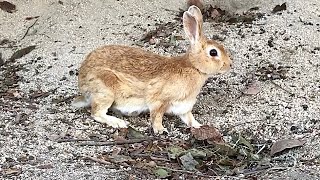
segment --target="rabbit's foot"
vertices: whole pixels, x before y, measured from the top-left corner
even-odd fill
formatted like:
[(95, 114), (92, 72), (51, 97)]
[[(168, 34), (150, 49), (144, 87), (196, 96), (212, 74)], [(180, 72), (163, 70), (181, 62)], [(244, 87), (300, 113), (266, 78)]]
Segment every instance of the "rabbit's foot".
[(106, 115), (104, 117), (96, 116), (92, 117), (98, 122), (103, 123), (114, 128), (127, 128), (129, 124), (129, 122), (112, 116)]
[(154, 123), (153, 126), (153, 130), (155, 134), (163, 134), (163, 132), (169, 133), (168, 132), (167, 128), (164, 128), (162, 124), (163, 123)]

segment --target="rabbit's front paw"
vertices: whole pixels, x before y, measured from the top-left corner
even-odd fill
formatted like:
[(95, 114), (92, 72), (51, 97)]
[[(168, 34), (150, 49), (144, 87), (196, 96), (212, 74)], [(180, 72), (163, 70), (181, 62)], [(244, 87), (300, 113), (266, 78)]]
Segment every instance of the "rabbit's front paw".
[(169, 133), (168, 132), (167, 128), (164, 128), (162, 124), (154, 124), (153, 126), (153, 130), (155, 134), (163, 134), (163, 132)]
[(199, 121), (194, 120), (192, 121), (191, 122), (191, 127), (195, 128), (199, 128), (203, 125), (198, 122)]
[(112, 127), (115, 128), (127, 128), (129, 124), (129, 122), (112, 116), (106, 115), (102, 117), (98, 116), (95, 116), (94, 119), (99, 122), (102, 123), (107, 124), (107, 125)]

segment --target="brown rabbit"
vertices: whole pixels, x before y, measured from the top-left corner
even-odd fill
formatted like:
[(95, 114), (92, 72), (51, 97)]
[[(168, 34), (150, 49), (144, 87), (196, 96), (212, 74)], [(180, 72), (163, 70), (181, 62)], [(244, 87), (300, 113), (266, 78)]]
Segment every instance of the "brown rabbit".
[(79, 73), (79, 87), (82, 95), (73, 101), (73, 106), (80, 107), (91, 106), (91, 112), (94, 119), (99, 122), (104, 123), (115, 128), (125, 128), (129, 123), (113, 116), (107, 115), (108, 109), (119, 111), (126, 115), (134, 115), (146, 111), (150, 111), (150, 117), (153, 129), (155, 133), (162, 133), (167, 130), (162, 126), (162, 120), (164, 113), (171, 113), (179, 116), (185, 124), (191, 127), (199, 127), (202, 125), (195, 120), (191, 112), (199, 93), (207, 78), (215, 74), (224, 73), (230, 69), (231, 61), (223, 46), (212, 40), (207, 39), (203, 34), (202, 29), (202, 15), (200, 10), (195, 6), (191, 6), (183, 15), (183, 23), (185, 32), (190, 42), (190, 47), (187, 52), (183, 55), (175, 57), (165, 57), (160, 55), (145, 51), (139, 48), (116, 45), (110, 45), (99, 48), (90, 53), (86, 58), (81, 67)]

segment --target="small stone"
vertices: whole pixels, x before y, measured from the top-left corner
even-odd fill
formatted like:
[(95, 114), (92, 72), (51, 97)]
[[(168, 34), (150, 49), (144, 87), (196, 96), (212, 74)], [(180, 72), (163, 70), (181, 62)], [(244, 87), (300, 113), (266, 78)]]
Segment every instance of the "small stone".
[(308, 110), (308, 105), (304, 104), (303, 106), (302, 104), (302, 107), (305, 111)]

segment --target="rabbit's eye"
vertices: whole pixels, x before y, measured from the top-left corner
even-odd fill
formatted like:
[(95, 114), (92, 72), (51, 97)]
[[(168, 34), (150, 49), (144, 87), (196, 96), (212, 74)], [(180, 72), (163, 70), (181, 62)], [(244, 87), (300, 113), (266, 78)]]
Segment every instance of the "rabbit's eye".
[(211, 49), (209, 53), (211, 57), (212, 56), (214, 57), (219, 55), (218, 54), (218, 53), (216, 49)]

